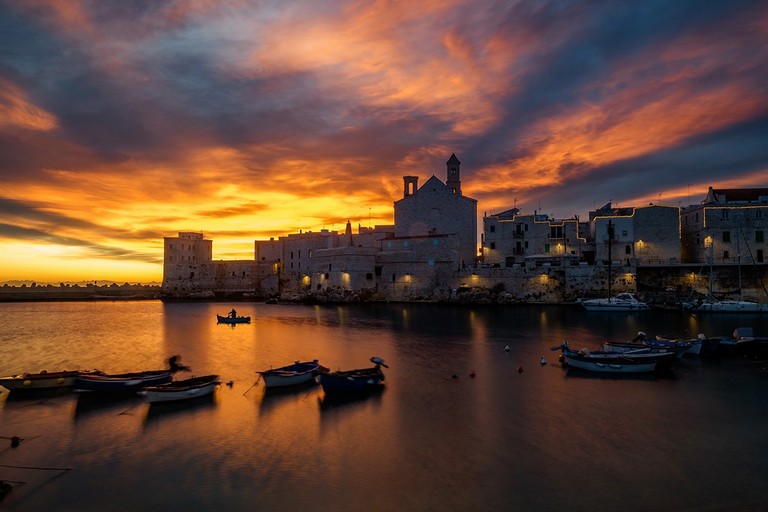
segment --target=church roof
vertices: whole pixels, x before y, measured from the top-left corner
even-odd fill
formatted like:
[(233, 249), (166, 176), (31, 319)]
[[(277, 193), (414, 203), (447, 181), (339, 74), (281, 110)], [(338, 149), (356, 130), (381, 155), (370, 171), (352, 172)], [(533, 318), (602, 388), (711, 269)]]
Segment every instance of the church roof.
[(452, 153), (451, 157), (449, 159), (446, 163), (447, 164), (457, 163), (460, 164), (460, 162), (458, 158), (456, 157), (455, 153)]

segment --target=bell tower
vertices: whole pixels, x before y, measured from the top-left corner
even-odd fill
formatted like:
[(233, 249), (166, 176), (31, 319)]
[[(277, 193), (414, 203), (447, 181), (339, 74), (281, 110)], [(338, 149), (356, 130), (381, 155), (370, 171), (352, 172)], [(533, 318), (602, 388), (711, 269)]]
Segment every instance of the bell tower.
[(455, 195), (462, 195), (461, 191), (460, 168), (461, 163), (453, 152), (446, 164), (447, 168), (447, 179), (446, 184)]

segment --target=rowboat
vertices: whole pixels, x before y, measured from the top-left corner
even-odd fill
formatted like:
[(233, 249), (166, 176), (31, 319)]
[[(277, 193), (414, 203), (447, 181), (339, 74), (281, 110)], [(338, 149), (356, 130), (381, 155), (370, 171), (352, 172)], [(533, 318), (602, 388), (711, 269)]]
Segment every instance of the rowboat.
[(179, 364), (180, 356), (172, 356), (169, 360), (169, 369), (144, 371), (118, 374), (81, 375), (76, 378), (74, 385), (74, 392), (115, 392), (136, 391), (145, 387), (158, 385), (171, 382), (175, 373), (179, 371), (189, 371), (188, 367)]
[(552, 347), (552, 350), (561, 350), (563, 362), (569, 367), (597, 372), (620, 373), (629, 373), (652, 372), (663, 367), (669, 367), (676, 357), (675, 352), (653, 352), (647, 349), (642, 349), (631, 352), (620, 353), (600, 351), (591, 351), (585, 348), (577, 351), (571, 349), (566, 341), (560, 346)]
[(38, 373), (24, 373), (17, 375), (4, 377), (0, 377), (0, 385), (11, 391), (30, 389), (51, 389), (68, 387), (73, 386), (77, 377), (89, 375), (101, 375), (104, 373), (97, 370), (92, 371), (88, 370), (79, 371), (79, 370), (68, 371), (48, 372), (44, 370)]
[(297, 361), (290, 365), (258, 372), (261, 376), (267, 388), (291, 386), (299, 385), (315, 381), (317, 375), (323, 372), (327, 372), (328, 369), (319, 365), (318, 360), (312, 360), (314, 361), (302, 362)]
[(221, 382), (218, 375), (205, 375), (207, 376), (195, 377), (174, 381), (157, 386), (149, 386), (137, 392), (139, 395), (146, 396), (150, 403), (174, 401), (182, 400), (200, 397), (212, 394), (215, 389), (219, 386)]
[(251, 322), (251, 316), (236, 316), (236, 317), (217, 315), (217, 319), (218, 323), (230, 324), (249, 323)]
[(643, 351), (647, 351), (653, 353), (659, 353), (674, 352), (678, 358), (694, 346), (689, 341), (681, 340), (668, 340), (646, 339), (644, 333), (640, 332), (636, 338), (628, 342), (611, 342), (607, 341), (602, 343), (603, 351), (615, 353), (628, 353), (635, 354)]
[(374, 363), (374, 367), (325, 373), (321, 373), (319, 377), (320, 383), (325, 393), (350, 392), (361, 392), (374, 391), (382, 388), (385, 377), (381, 367), (389, 368), (380, 357), (373, 357), (369, 360)]

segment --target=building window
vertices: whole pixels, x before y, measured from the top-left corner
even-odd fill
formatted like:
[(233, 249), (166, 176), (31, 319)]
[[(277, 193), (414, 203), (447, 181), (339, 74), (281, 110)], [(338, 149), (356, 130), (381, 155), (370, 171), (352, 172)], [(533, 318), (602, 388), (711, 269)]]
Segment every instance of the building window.
[(366, 280), (368, 281), (372, 281), (373, 279), (373, 274), (371, 273), (366, 273)]
[(491, 233), (495, 232), (495, 227), (496, 227), (495, 225), (491, 225), (490, 228), (490, 232), (493, 232)]
[(755, 219), (759, 219), (758, 220), (762, 219), (762, 210), (760, 209), (756, 209), (755, 214)]
[(723, 259), (724, 261), (728, 260), (730, 256), (729, 255), (729, 250), (728, 252), (727, 250), (723, 252)]
[(492, 249), (492, 250), (496, 248), (496, 246), (495, 242), (491, 242), (490, 245), (490, 249)]
[(758, 230), (756, 231), (755, 232), (755, 242), (760, 243), (764, 242), (764, 233), (762, 230)]
[(290, 256), (291, 259), (295, 258), (294, 257), (294, 253), (295, 252), (291, 251)]
[(382, 266), (375, 266), (375, 274), (377, 277), (381, 277), (383, 268)]
[(730, 233), (729, 231), (723, 231), (722, 234), (722, 239), (723, 243), (730, 243), (731, 240)]
[(550, 229), (550, 238), (563, 238), (563, 227), (561, 226), (551, 226)]
[(439, 240), (438, 239), (434, 239), (433, 241), (433, 245), (436, 246), (440, 245), (439, 244)]
[(545, 244), (544, 248), (544, 252), (546, 253), (550, 253), (550, 244)]
[(721, 212), (723, 221), (728, 219), (728, 211), (727, 209), (723, 209)]
[(631, 255), (632, 251), (631, 252), (631, 247), (630, 245), (626, 245), (625, 248), (625, 254), (627, 255)]
[(756, 252), (756, 260), (758, 263), (762, 263), (764, 260), (764, 253), (762, 249), (758, 249)]
[(529, 246), (529, 243), (530, 242), (526, 241), (524, 243), (524, 247), (526, 250)]

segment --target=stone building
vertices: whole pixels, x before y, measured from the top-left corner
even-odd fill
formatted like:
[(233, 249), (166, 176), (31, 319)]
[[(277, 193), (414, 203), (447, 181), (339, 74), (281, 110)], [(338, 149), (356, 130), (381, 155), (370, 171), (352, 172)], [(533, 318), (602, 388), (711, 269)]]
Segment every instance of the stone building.
[(768, 188), (738, 189), (715, 189), (710, 186), (708, 192), (701, 204), (691, 205), (683, 209), (681, 230), (682, 258), (683, 262), (725, 264), (746, 264), (750, 265), (766, 263), (766, 248), (765, 235), (768, 230)]
[(204, 293), (214, 293), (251, 292), (261, 286), (260, 279), (266, 273), (260, 272), (255, 260), (212, 261), (212, 241), (205, 239), (203, 233), (191, 232), (179, 232), (178, 237), (164, 237), (164, 264), (162, 289), (165, 294), (180, 297)]
[(457, 269), (474, 267), (477, 257), (477, 200), (463, 196), (461, 189), (460, 162), (454, 153), (446, 163), (447, 171), (447, 179), (445, 184), (433, 175), (423, 186), (418, 187), (418, 176), (404, 176), (404, 197), (394, 203), (395, 236), (405, 240), (411, 237), (421, 237), (437, 235), (447, 235), (456, 241), (450, 244), (458, 253)]
[(586, 234), (580, 234), (580, 230), (586, 231), (586, 225), (580, 224), (577, 218), (560, 220), (550, 219), (547, 215), (538, 213), (521, 215), (518, 209), (514, 208), (497, 214), (483, 216), (483, 232), (481, 236), (481, 260), (484, 265), (494, 267), (507, 267), (525, 262), (526, 258), (539, 257), (581, 257), (587, 243)]

